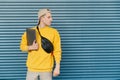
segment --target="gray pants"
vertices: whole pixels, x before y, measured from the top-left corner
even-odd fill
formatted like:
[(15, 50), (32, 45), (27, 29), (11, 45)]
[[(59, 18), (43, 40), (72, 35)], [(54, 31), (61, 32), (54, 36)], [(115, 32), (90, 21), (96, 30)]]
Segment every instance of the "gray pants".
[(42, 80), (52, 80), (52, 72), (33, 72), (27, 71), (27, 73), (26, 80), (38, 80), (38, 75), (39, 77), (39, 79)]

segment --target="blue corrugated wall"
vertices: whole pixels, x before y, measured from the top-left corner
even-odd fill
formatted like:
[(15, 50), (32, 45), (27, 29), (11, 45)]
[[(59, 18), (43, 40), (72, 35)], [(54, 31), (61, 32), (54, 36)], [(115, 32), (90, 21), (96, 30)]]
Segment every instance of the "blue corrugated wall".
[(120, 80), (120, 1), (118, 0), (99, 0), (101, 1), (95, 0), (58, 0), (60, 1), (54, 0), (4, 0), (0, 0), (0, 78), (1, 80), (5, 79), (12, 80), (25, 80), (26, 72), (26, 66), (25, 66), (27, 54), (20, 51), (19, 46), (21, 38), (21, 36), (26, 29), (26, 28), (34, 26), (37, 24), (37, 13), (39, 9), (46, 8), (50, 8), (52, 11), (53, 16), (53, 20), (52, 27), (58, 29), (61, 35), (62, 43), (63, 54), (62, 55), (61, 70), (61, 74), (60, 76), (53, 79), (54, 80)]

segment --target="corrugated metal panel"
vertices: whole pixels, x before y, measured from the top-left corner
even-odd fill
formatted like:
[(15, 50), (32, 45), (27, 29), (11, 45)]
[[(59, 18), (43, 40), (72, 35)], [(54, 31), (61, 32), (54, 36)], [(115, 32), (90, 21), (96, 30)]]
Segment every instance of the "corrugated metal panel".
[(3, 1), (1, 0), (0, 3), (0, 79), (6, 79), (13, 80), (11, 79), (21, 80), (25, 80), (26, 72), (25, 62), (26, 60), (27, 54), (23, 53), (19, 50), (19, 45), (21, 38), (21, 36), (27, 27), (31, 27), (37, 24), (37, 13), (39, 9), (44, 8), (49, 8), (52, 10), (53, 16), (54, 22), (53, 20), (52, 26), (58, 29), (61, 35), (62, 41), (63, 54), (61, 66), (61, 75), (53, 80), (116, 80), (120, 79), (120, 22), (120, 1), (116, 0), (103, 0), (99, 1), (95, 0), (88, 1), (90, 0), (72, 0), (66, 1), (68, 0), (54, 1), (55, 0), (47, 1), (37, 1), (39, 0), (33, 1), (29, 1), (23, 0), (19, 1), (13, 0), (7, 0)]

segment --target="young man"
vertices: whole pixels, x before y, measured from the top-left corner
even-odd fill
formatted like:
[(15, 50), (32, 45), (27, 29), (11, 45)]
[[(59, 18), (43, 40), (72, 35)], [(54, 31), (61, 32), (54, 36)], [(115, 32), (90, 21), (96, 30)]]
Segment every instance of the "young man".
[[(53, 71), (53, 76), (58, 76), (60, 73), (60, 68), (61, 54), (62, 50), (61, 52), (61, 42), (59, 32), (55, 29), (51, 27), (50, 26), (52, 21), (52, 17), (51, 12), (49, 9), (43, 9), (38, 12), (38, 17), (39, 21), (37, 26), (33, 27), (34, 28), (31, 28), (36, 30), (36, 39), (33, 43), (33, 44), (29, 46), (27, 45), (26, 32), (22, 35), (22, 41), (21, 39), (20, 49), (23, 51), (27, 51), (28, 53), (27, 61), (26, 64), (28, 69), (27, 73), (26, 80), (36, 80), (39, 75), (40, 79), (41, 80), (52, 80), (52, 71), (54, 63), (54, 58), (56, 63), (54, 70)], [(41, 35), (50, 40), (52, 43), (54, 47), (54, 48), (53, 52), (49, 53), (49, 54), (46, 52), (44, 50), (41, 46), (41, 38), (39, 33), (38, 32), (38, 31), (39, 30), (41, 34)], [(38, 29), (37, 31), (37, 28), (35, 27), (38, 27)]]

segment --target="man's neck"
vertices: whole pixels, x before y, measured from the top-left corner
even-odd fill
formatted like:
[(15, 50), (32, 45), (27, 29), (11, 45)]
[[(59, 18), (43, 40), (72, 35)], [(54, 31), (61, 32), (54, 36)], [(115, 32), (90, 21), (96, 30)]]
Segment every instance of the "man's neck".
[(43, 28), (47, 25), (41, 23), (40, 22), (39, 28)]

